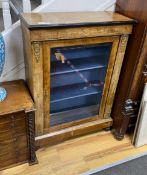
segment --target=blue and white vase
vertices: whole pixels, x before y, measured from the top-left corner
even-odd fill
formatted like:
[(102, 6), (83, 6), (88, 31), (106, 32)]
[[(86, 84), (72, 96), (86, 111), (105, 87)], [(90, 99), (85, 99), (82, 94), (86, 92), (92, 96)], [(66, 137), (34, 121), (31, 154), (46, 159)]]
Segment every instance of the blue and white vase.
[[(2, 35), (0, 33), (0, 77), (3, 71), (5, 60), (5, 45), (4, 40)], [(6, 90), (2, 87), (0, 87), (0, 102), (1, 102), (6, 98), (7, 94)]]

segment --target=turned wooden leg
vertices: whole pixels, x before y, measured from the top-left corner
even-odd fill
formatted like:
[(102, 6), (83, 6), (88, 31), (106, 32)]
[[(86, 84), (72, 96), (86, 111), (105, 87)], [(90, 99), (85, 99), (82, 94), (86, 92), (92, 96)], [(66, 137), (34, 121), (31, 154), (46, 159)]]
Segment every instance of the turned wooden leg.
[(123, 140), (123, 139), (128, 127), (130, 119), (130, 115), (132, 110), (132, 103), (133, 103), (130, 99), (125, 101), (124, 109), (122, 113), (122, 118), (123, 116), (122, 121), (122, 122), (118, 130), (117, 128), (114, 133), (114, 137), (118, 140), (121, 141), (119, 140)]
[(120, 132), (115, 131), (114, 134), (115, 140), (116, 138), (119, 142), (120, 141), (124, 139), (124, 134), (118, 133)]
[(121, 140), (123, 139), (125, 134), (127, 130), (129, 125), (130, 117), (135, 114), (138, 113), (139, 105), (141, 103), (134, 101), (133, 101), (130, 99), (129, 99), (125, 101), (124, 109), (122, 113), (122, 122), (118, 130), (117, 128), (114, 133), (114, 135), (117, 140)]

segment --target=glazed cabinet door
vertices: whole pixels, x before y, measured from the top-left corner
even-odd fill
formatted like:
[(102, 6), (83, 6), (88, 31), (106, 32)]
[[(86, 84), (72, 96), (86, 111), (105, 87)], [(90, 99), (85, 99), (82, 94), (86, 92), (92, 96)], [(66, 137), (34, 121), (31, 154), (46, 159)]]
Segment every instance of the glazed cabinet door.
[[(44, 127), (47, 128), (62, 128), (74, 125), (104, 118), (110, 116), (104, 115), (107, 107), (107, 102), (108, 95), (111, 96), (109, 91), (113, 75), (113, 71), (116, 59), (117, 52), (119, 43), (119, 37), (115, 36), (116, 37), (100, 37), (81, 39), (67, 40), (49, 41), (43, 42), (43, 66), (44, 70), (43, 74), (44, 101)], [(108, 105), (111, 106), (112, 100)]]

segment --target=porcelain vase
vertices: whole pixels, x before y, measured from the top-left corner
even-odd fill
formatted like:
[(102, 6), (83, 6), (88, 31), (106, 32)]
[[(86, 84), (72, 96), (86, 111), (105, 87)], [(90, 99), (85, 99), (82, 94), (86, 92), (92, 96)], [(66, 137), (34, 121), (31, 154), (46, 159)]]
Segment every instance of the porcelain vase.
[[(1, 76), (3, 71), (5, 60), (5, 45), (4, 40), (2, 35), (0, 33), (0, 76)], [(6, 90), (2, 87), (0, 85), (0, 102), (1, 102), (6, 98), (7, 94)]]

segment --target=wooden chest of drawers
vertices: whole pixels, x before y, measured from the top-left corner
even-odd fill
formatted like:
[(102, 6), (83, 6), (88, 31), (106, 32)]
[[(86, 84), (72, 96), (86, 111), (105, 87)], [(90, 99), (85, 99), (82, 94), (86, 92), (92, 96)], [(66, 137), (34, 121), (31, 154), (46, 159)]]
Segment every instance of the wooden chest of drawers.
[(2, 102), (0, 104), (0, 170), (5, 168), (8, 167), (28, 161), (31, 165), (37, 162), (36, 159), (34, 143), (35, 143), (34, 130), (34, 105), (32, 100), (22, 80), (18, 81), (16, 81), (4, 83), (3, 84), (2, 86), (6, 88), (8, 94), (6, 99)]

